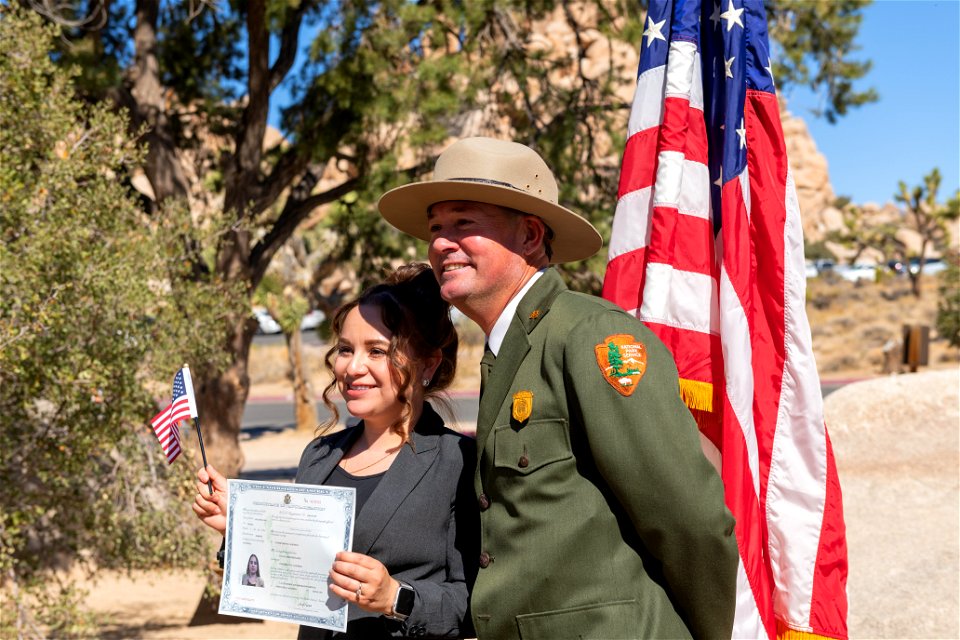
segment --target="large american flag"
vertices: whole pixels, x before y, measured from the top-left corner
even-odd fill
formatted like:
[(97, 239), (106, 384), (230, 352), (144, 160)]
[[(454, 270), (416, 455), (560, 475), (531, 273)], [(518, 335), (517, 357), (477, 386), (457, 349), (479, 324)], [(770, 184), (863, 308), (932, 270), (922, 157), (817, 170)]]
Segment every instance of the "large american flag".
[(636, 314), (666, 343), (675, 357), (681, 377), (681, 393), (700, 426), (704, 450), (722, 474), (727, 504), (736, 518), (736, 535), (741, 557), (734, 638), (847, 637), (846, 546), (839, 481), (823, 417), (822, 400), (805, 309), (805, 277), (801, 221), (793, 179), (788, 166), (770, 60), (765, 11), (759, 0), (651, 0), (643, 34), (638, 84), (630, 117), (603, 295)]
[(152, 418), (150, 422), (166, 456), (168, 464), (173, 462), (181, 452), (179, 431), (177, 426), (178, 422), (198, 416), (190, 371), (186, 366), (176, 373), (173, 383), (171, 404)]

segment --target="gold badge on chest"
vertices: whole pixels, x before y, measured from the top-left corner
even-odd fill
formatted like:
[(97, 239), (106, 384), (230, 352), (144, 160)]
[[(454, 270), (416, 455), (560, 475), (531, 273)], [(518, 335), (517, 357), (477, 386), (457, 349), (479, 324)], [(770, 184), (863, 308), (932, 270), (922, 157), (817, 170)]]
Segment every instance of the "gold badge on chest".
[(629, 334), (614, 334), (606, 337), (601, 344), (595, 346), (596, 359), (605, 380), (619, 393), (625, 396), (630, 396), (636, 388), (637, 384), (644, 374), (647, 366), (647, 358), (645, 345)]
[(533, 403), (533, 393), (528, 390), (521, 390), (513, 395), (512, 412), (512, 418), (519, 422), (524, 422), (532, 415)]

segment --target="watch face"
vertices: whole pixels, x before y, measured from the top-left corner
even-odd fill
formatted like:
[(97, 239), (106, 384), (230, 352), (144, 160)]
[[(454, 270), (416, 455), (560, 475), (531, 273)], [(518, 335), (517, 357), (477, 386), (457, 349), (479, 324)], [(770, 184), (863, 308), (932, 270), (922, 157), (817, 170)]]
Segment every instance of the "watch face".
[(415, 593), (411, 587), (401, 584), (397, 594), (394, 612), (401, 615), (408, 616), (412, 611), (414, 605)]

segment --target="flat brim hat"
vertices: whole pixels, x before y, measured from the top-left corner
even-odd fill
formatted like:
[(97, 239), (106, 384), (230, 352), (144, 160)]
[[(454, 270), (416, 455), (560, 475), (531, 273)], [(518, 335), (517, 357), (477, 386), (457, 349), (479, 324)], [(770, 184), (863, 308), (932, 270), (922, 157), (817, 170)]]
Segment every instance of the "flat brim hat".
[(482, 137), (473, 137), (456, 141), (439, 155), (431, 179), (398, 187), (384, 194), (378, 202), (379, 210), (384, 219), (400, 231), (429, 242), (431, 238), (427, 216), (431, 206), (442, 201), (472, 201), (507, 207), (541, 218), (553, 231), (551, 263), (561, 263), (585, 259), (597, 252), (602, 247), (602, 239), (598, 231), (582, 216), (558, 204), (558, 186), (553, 174), (540, 156), (530, 148), (514, 142)]

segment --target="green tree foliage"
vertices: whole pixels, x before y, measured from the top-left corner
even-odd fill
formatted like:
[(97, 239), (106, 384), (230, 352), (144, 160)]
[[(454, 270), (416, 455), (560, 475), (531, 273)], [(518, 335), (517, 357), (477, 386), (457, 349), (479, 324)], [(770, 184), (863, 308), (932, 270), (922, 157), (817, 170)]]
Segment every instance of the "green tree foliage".
[(945, 338), (951, 346), (960, 348), (960, 254), (954, 250), (947, 258), (948, 267), (942, 274), (939, 290), (940, 298), (938, 302), (938, 310), (936, 320), (936, 327), (941, 337)]
[(804, 255), (807, 260), (836, 260), (836, 257), (833, 252), (829, 249), (824, 241), (814, 242), (809, 242), (805, 237), (804, 242)]
[(792, 84), (807, 85), (822, 96), (824, 106), (817, 113), (832, 123), (848, 113), (848, 109), (879, 100), (877, 92), (871, 88), (861, 91), (855, 89), (855, 82), (865, 77), (871, 68), (871, 62), (857, 60), (852, 57), (859, 48), (856, 39), (862, 19), (862, 11), (872, 0), (768, 0), (771, 38), (777, 45), (776, 50), (779, 55), (774, 62), (774, 74), (781, 89)]
[(838, 202), (842, 216), (843, 228), (828, 233), (828, 239), (835, 241), (852, 250), (853, 254), (849, 258), (850, 264), (855, 264), (863, 252), (868, 249), (876, 249), (885, 257), (896, 254), (900, 245), (894, 237), (899, 226), (891, 222), (874, 223), (865, 215), (862, 207), (848, 201), (844, 202)]
[(910, 278), (913, 295), (919, 298), (921, 294), (920, 282), (930, 249), (945, 253), (950, 241), (947, 223), (960, 217), (960, 189), (945, 203), (937, 202), (939, 189), (942, 178), (939, 169), (935, 168), (923, 178), (923, 184), (910, 189), (905, 182), (899, 181), (899, 192), (894, 194), (895, 201), (903, 205), (906, 225), (918, 234), (920, 239), (919, 247), (912, 250), (901, 244), (899, 250), (903, 263), (917, 262), (917, 268), (906, 270)]
[(75, 99), (70, 73), (52, 63), (48, 55), (57, 31), (41, 27), (38, 16), (0, 6), (0, 353), (0, 619), (0, 637), (69, 637), (81, 631), (73, 607), (76, 596), (68, 587), (58, 591), (55, 571), (79, 562), (82, 567), (135, 567), (195, 563), (202, 544), (188, 506), (190, 471), (182, 462), (168, 468), (147, 421), (157, 409), (142, 380), (149, 366), (171, 374), (189, 352), (193, 330), (205, 335), (216, 315), (184, 317), (183, 306), (209, 296), (212, 289), (184, 288), (182, 274), (189, 267), (176, 243), (166, 242), (174, 228), (192, 229), (190, 218), (171, 210), (162, 225), (147, 225), (127, 185), (128, 170), (143, 160), (126, 136), (126, 122), (104, 105), (89, 107)]
[[(616, 91), (633, 77), (617, 47), (637, 50), (644, 17), (634, 3), (617, 0), (577, 3), (480, 0), (476, 2), (383, 0), (379, 1), (261, 0), (212, 4), (143, 0), (131, 2), (42, 4), (47, 15), (65, 26), (60, 60), (84, 62), (84, 85), (92, 101), (104, 100), (129, 112), (134, 127), (145, 127), (146, 169), (157, 215), (170, 200), (188, 200), (191, 208), (214, 201), (224, 232), (209, 243), (185, 242), (195, 268), (190, 277), (212, 277), (244, 290), (247, 304), (280, 248), (318, 207), (329, 205), (326, 227), (340, 235), (330, 255), (352, 258), (362, 284), (377, 277), (390, 261), (422, 254), (423, 249), (392, 230), (377, 217), (373, 203), (384, 190), (430, 171), (435, 155), (449, 137), (489, 133), (509, 135), (538, 149), (558, 174), (562, 202), (587, 215), (606, 236), (611, 222), (629, 98)], [(207, 368), (198, 378), (200, 411), (210, 429), (208, 450), (214, 463), (230, 476), (243, 464), (237, 438), (249, 385), (247, 366), (254, 325), (245, 309), (234, 314), (221, 333), (207, 336), (230, 356), (227, 366)], [(784, 45), (785, 83), (797, 78), (829, 88), (838, 114), (857, 97), (841, 83), (856, 74), (842, 64), (855, 34), (860, 4), (844, 3), (844, 11), (825, 10), (844, 19), (844, 37), (828, 38), (829, 24), (814, 22), (801, 2), (773, 1), (770, 20), (793, 21), (791, 40)], [(291, 98), (282, 113), (287, 143), (265, 146), (268, 110), (281, 85)], [(605, 259), (602, 255), (565, 269), (577, 289), (597, 290)], [(569, 28), (574, 48), (558, 47), (544, 35), (547, 16)], [(296, 52), (309, 44), (309, 62), (295, 68)], [(220, 136), (215, 153), (203, 141)], [(308, 32), (317, 34), (310, 44), (300, 40)], [(796, 48), (814, 58), (793, 57)], [(818, 71), (810, 78), (801, 75), (811, 67)]]

